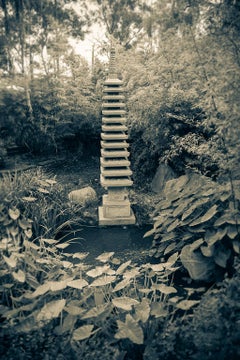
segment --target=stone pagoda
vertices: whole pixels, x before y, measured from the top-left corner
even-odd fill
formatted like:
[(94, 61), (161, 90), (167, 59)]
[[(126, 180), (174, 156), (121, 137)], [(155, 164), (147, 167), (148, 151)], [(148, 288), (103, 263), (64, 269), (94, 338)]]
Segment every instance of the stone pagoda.
[(101, 175), (100, 179), (102, 187), (107, 188), (107, 194), (103, 195), (103, 199), (102, 206), (99, 207), (99, 226), (110, 225), (122, 225), (135, 224), (135, 217), (131, 209), (127, 190), (133, 183), (131, 179), (132, 172), (130, 169), (129, 153), (128, 149), (129, 147), (128, 140), (124, 90), (122, 81), (117, 76), (115, 58), (115, 49), (111, 47), (110, 57), (109, 72), (108, 77), (104, 83), (102, 111), (101, 156), (100, 162), (101, 166)]

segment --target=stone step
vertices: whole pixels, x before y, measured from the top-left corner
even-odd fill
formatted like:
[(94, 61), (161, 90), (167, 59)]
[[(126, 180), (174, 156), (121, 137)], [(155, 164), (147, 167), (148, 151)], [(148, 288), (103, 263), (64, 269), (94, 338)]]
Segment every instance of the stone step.
[(102, 108), (123, 108), (125, 107), (125, 103), (115, 102), (107, 102), (109, 103), (104, 103), (102, 104)]
[(126, 111), (124, 110), (102, 110), (102, 114), (105, 115), (109, 115), (107, 116), (111, 115), (113, 116), (116, 115), (125, 115), (126, 113)]
[(124, 132), (128, 130), (127, 126), (123, 125), (112, 125), (114, 126), (108, 125), (103, 125), (102, 128), (103, 131), (106, 132)]
[(101, 173), (105, 178), (109, 177), (114, 178), (123, 177), (127, 177), (132, 175), (132, 171), (131, 170), (126, 168), (127, 169), (110, 169), (106, 170), (105, 168), (101, 167)]
[(104, 117), (103, 116), (102, 121), (104, 124), (110, 124), (108, 123), (115, 124), (119, 123), (121, 125), (126, 123), (127, 121), (127, 119), (123, 117), (112, 117), (106, 118), (108, 117)]
[(111, 133), (101, 133), (101, 138), (104, 140), (126, 140), (128, 139), (128, 135), (123, 133), (118, 134), (114, 133), (113, 134)]
[(103, 101), (108, 100), (124, 100), (125, 98), (125, 96), (123, 95), (106, 95), (102, 97), (102, 99)]
[(126, 141), (112, 142), (105, 141), (101, 141), (101, 147), (104, 149), (125, 149), (129, 147), (129, 145)]
[(125, 89), (122, 87), (116, 87), (106, 86), (103, 88), (103, 92), (106, 93), (120, 93), (125, 92)]
[(103, 178), (105, 177), (101, 175), (100, 181), (102, 186), (105, 187), (127, 187), (132, 186), (133, 182), (133, 181), (127, 178), (113, 179), (109, 179)]
[(117, 167), (115, 168), (120, 167), (129, 167), (130, 165), (130, 161), (128, 160), (123, 159), (125, 160), (116, 159), (118, 160), (107, 160), (103, 158), (101, 158), (100, 161), (102, 167), (108, 167), (106, 168)]
[(107, 86), (112, 85), (117, 85), (119, 86), (123, 84), (123, 81), (119, 79), (115, 78), (113, 79), (109, 78), (104, 81), (104, 85), (109, 85)]
[(101, 156), (104, 158), (125, 158), (125, 160), (128, 156), (129, 158), (130, 153), (127, 151), (126, 150), (112, 151), (101, 149)]

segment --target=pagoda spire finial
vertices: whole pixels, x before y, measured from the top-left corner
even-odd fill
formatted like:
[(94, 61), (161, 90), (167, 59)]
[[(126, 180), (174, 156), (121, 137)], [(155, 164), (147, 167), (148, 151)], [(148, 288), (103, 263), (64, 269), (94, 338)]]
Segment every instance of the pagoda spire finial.
[(115, 48), (112, 44), (111, 42), (110, 56), (109, 69), (109, 75), (108, 73), (109, 78), (117, 78), (116, 63), (116, 52)]

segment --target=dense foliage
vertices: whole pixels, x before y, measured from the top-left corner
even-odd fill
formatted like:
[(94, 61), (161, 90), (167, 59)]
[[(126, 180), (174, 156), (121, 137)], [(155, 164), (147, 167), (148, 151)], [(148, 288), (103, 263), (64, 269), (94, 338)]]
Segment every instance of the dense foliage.
[(239, 213), (239, 182), (233, 190), (230, 183), (222, 185), (216, 183), (207, 178), (194, 174), (189, 174), (173, 180), (168, 181), (164, 190), (165, 198), (159, 202), (156, 208), (153, 229), (149, 231), (146, 235), (150, 235), (154, 234), (153, 253), (156, 257), (168, 256), (177, 252), (183, 265), (188, 271), (189, 275), (195, 280), (216, 281), (221, 274), (232, 266), (234, 254), (240, 255), (240, 236), (238, 227), (240, 222)]
[[(68, 248), (72, 241), (64, 242), (54, 239), (54, 229), (65, 225), (68, 212), (68, 203), (62, 194), (62, 188), (48, 174), (31, 172), (16, 176), (13, 187), (11, 177), (1, 181), (1, 192), (4, 196), (1, 211), (2, 234), (0, 243), (1, 303), (0, 309), (2, 325), (0, 335), (1, 339), (0, 354), (4, 358), (58, 359), (77, 359), (81, 358), (92, 359), (101, 355), (108, 359), (118, 359), (120, 356), (130, 360), (142, 359), (151, 360), (160, 354), (169, 360), (174, 354), (175, 359), (187, 358), (200, 360), (204, 356), (208, 359), (213, 359), (216, 354), (220, 357), (228, 353), (231, 359), (237, 358), (239, 334), (235, 329), (239, 319), (238, 307), (239, 295), (239, 276), (238, 261), (233, 267), (235, 273), (233, 279), (226, 279), (220, 288), (216, 287), (206, 293), (207, 288), (176, 282), (175, 275), (179, 268), (179, 257), (176, 252), (165, 261), (157, 264), (149, 263), (136, 264), (129, 260), (122, 262), (112, 252), (99, 254), (94, 264), (88, 262), (88, 252), (69, 253)], [(42, 209), (56, 198), (61, 198), (61, 208), (57, 207), (55, 202), (55, 215), (50, 211), (46, 212)], [(228, 342), (222, 342), (226, 328), (228, 332)], [(214, 318), (210, 317), (210, 312), (215, 314)], [(41, 210), (43, 216), (38, 216)], [(212, 326), (215, 330), (213, 336)]]

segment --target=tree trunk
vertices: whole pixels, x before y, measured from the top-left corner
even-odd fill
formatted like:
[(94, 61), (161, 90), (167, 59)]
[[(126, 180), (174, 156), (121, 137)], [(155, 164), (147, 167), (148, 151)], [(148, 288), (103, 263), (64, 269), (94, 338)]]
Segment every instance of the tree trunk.
[(4, 15), (4, 22), (5, 36), (6, 40), (5, 44), (7, 59), (7, 65), (8, 71), (10, 75), (14, 75), (14, 68), (11, 55), (10, 48), (9, 43), (10, 45), (10, 29), (8, 11), (6, 1), (7, 0), (1, 0), (0, 5), (3, 11)]

